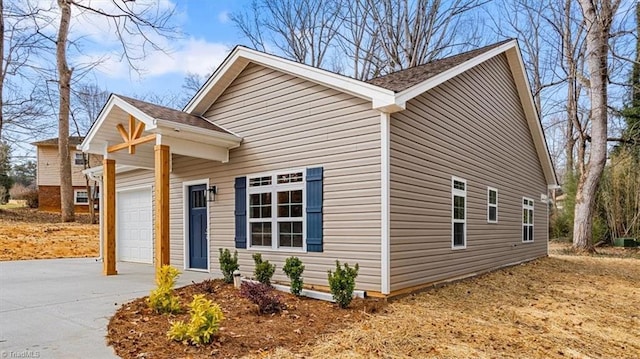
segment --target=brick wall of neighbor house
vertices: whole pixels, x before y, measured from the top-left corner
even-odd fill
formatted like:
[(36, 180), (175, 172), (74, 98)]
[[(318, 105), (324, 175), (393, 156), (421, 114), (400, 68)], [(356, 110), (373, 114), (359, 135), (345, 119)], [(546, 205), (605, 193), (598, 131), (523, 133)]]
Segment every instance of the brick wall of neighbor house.
[[(42, 211), (59, 212), (61, 211), (60, 193), (60, 186), (42, 186), (42, 185), (38, 187), (39, 206), (38, 209)], [(88, 205), (75, 205), (75, 213), (88, 213), (89, 209)], [(83, 186), (73, 186), (74, 190), (84, 190), (87, 188)]]
[[(324, 252), (262, 251), (263, 256), (277, 266), (275, 280), (288, 281), (282, 272), (285, 259), (293, 255), (299, 256), (305, 264), (305, 283), (327, 287), (327, 270), (334, 268), (336, 259), (361, 266), (356, 286), (360, 289), (380, 292), (380, 114), (371, 109), (371, 103), (320, 85), (267, 68), (251, 64), (235, 79), (204, 116), (243, 137), (243, 145), (230, 151), (230, 161), (224, 164), (181, 156), (173, 156), (172, 164), (170, 209), (171, 223), (171, 264), (183, 263), (184, 232), (183, 182), (209, 178), (209, 184), (219, 186), (215, 203), (210, 203), (210, 265), (213, 273), (219, 273), (218, 248), (234, 248), (234, 178), (272, 171), (322, 166), (324, 170)], [(251, 255), (257, 251), (240, 249), (239, 254), (241, 271), (250, 276), (254, 266)]]
[[(512, 263), (547, 255), (547, 205), (539, 199), (547, 193), (547, 186), (534, 144), (505, 55), (501, 55), (487, 61), (410, 101), (405, 111), (392, 114), (391, 124), (390, 153), (391, 287), (392, 291), (474, 273)], [(452, 249), (452, 176), (467, 180), (467, 245), (465, 249)], [(534, 200), (534, 242), (522, 243), (523, 196)], [(487, 223), (487, 186), (498, 189), (498, 223)]]

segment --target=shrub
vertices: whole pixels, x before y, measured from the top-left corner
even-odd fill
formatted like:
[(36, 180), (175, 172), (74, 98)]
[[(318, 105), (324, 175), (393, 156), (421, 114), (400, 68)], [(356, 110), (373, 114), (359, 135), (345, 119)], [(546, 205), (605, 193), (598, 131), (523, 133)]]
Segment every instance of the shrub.
[(220, 268), (223, 274), (224, 280), (227, 283), (233, 283), (233, 272), (239, 269), (238, 260), (238, 256), (237, 251), (234, 251), (234, 255), (232, 257), (229, 249), (225, 249), (219, 248), (219, 258)]
[(188, 324), (181, 321), (171, 323), (171, 327), (167, 334), (168, 337), (173, 340), (185, 342), (185, 341), (195, 345), (210, 343), (219, 330), (221, 321), (225, 318), (219, 305), (212, 302), (211, 300), (205, 299), (203, 294), (194, 295), (193, 300), (190, 304), (190, 320)]
[(39, 204), (39, 199), (38, 190), (39, 189), (31, 187), (28, 192), (24, 194), (24, 198), (22, 199), (26, 200), (26, 205), (30, 208), (38, 208)]
[(175, 313), (181, 310), (180, 304), (178, 298), (173, 293), (173, 289), (176, 279), (180, 274), (179, 270), (168, 265), (163, 265), (158, 271), (156, 275), (156, 280), (157, 288), (153, 290), (147, 300), (149, 307), (153, 309), (158, 313)]
[(296, 257), (287, 258), (283, 270), (284, 272), (290, 280), (291, 284), (290, 288), (292, 294), (296, 295), (300, 295), (303, 287), (303, 280), (301, 276), (305, 268), (300, 259)]
[(263, 261), (260, 253), (256, 253), (252, 256), (255, 263), (255, 268), (254, 272), (256, 280), (263, 284), (270, 285), (272, 276), (275, 272), (276, 266), (271, 264), (267, 261), (269, 260)]
[(241, 296), (245, 297), (258, 306), (259, 312), (265, 314), (276, 313), (286, 308), (281, 301), (280, 298), (274, 291), (273, 287), (263, 283), (242, 282), (240, 292)]
[(342, 309), (348, 307), (353, 297), (353, 293), (355, 289), (355, 280), (358, 274), (359, 267), (357, 263), (356, 263), (354, 268), (350, 268), (347, 263), (344, 263), (344, 269), (340, 266), (340, 262), (336, 259), (336, 272), (328, 271), (328, 278), (330, 289), (334, 299)]

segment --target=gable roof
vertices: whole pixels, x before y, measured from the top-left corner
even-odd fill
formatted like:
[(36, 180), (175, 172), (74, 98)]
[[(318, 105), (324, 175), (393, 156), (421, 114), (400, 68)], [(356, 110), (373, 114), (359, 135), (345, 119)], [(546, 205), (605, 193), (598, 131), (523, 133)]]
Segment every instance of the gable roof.
[(508, 43), (513, 39), (509, 39), (490, 45), (441, 59), (435, 60), (424, 64), (401, 70), (366, 81), (372, 84), (398, 93), (427, 80), (486, 52)]
[[(59, 138), (55, 137), (56, 138), (51, 138), (31, 143), (33, 144), (31, 145), (40, 146), (58, 146), (58, 142)], [(80, 144), (84, 139), (84, 137), (78, 136), (69, 136), (69, 145), (70, 147), (74, 147)]]
[(148, 102), (135, 99), (117, 94), (114, 95), (140, 110), (149, 116), (155, 119), (159, 119), (186, 125), (198, 127), (223, 133), (231, 134), (230, 132), (216, 125), (203, 117), (190, 114), (182, 111), (159, 105)]

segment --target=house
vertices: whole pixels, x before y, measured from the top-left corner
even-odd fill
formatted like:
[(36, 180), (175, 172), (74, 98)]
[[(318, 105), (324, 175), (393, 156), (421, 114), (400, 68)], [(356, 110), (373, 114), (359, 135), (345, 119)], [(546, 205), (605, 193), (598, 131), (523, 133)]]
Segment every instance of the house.
[(296, 256), (305, 263), (304, 283), (320, 289), (327, 288), (327, 272), (338, 260), (361, 266), (356, 287), (372, 295), (391, 296), (440, 282), (459, 278), (547, 255), (548, 225), (547, 186), (556, 186), (556, 179), (537, 112), (533, 103), (517, 42), (509, 40), (364, 82), (243, 47), (236, 47), (181, 112), (119, 95), (111, 95), (80, 149), (85, 152), (104, 155), (103, 167), (92, 169), (92, 175), (102, 181), (104, 274), (117, 274), (115, 259), (173, 265), (182, 269), (207, 271), (219, 276), (218, 248), (237, 249), (242, 273), (249, 276), (253, 270), (252, 254), (258, 252), (277, 266), (275, 281), (287, 281), (281, 270), (287, 257)]
[[(45, 211), (61, 212), (60, 187), (60, 163), (58, 149), (58, 138), (51, 138), (44, 140), (32, 143), (37, 149), (37, 164), (36, 181), (38, 188), (39, 209)], [(72, 173), (72, 184), (74, 192), (75, 212), (85, 213), (89, 212), (89, 206), (86, 178), (82, 171), (85, 169), (85, 160), (90, 160), (91, 165), (100, 165), (102, 156), (98, 155), (94, 155), (86, 156), (76, 148), (83, 140), (83, 137), (73, 136), (69, 136), (69, 143)], [(96, 184), (92, 182), (91, 185)]]

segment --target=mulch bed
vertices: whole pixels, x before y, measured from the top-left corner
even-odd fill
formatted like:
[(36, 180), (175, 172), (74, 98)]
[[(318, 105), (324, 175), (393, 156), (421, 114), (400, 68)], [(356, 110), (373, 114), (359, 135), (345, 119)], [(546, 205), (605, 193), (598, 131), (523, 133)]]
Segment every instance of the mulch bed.
[[(217, 279), (176, 289), (174, 293), (180, 297), (185, 313), (176, 315), (165, 315), (157, 314), (148, 307), (145, 296), (123, 305), (109, 321), (107, 338), (108, 344), (114, 347), (116, 354), (124, 358), (202, 358), (214, 356), (220, 358), (238, 358), (248, 354), (266, 353), (278, 348), (283, 348), (293, 352), (298, 348), (311, 343), (320, 335), (334, 332), (383, 310), (386, 304), (384, 301), (375, 299), (354, 299), (349, 309), (340, 309), (333, 303), (302, 297), (296, 297), (288, 293), (277, 292), (287, 309), (277, 314), (258, 314), (257, 307), (248, 300), (240, 296), (238, 291), (231, 285)], [(181, 320), (187, 322), (189, 318), (187, 306), (195, 294), (205, 294), (207, 298), (220, 305), (225, 317), (218, 335), (210, 345), (195, 346), (169, 340), (166, 334), (170, 327), (170, 322)]]

